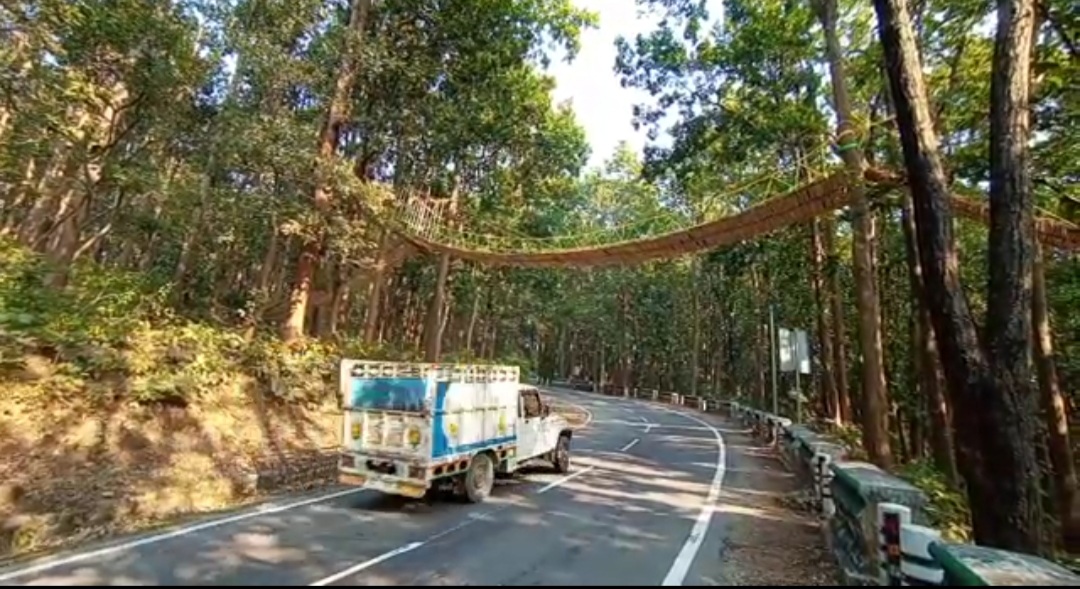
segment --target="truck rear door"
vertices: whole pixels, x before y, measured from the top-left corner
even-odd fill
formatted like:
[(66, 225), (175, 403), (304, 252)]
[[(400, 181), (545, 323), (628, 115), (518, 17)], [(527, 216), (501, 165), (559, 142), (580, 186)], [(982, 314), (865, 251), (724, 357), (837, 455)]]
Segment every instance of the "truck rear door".
[(434, 385), (432, 379), (420, 374), (396, 374), (373, 369), (373, 363), (358, 364), (353, 370), (342, 373), (343, 413), (343, 450), (348, 453), (377, 457), (391, 457), (415, 461), (425, 461), (430, 458), (432, 421), (429, 394)]

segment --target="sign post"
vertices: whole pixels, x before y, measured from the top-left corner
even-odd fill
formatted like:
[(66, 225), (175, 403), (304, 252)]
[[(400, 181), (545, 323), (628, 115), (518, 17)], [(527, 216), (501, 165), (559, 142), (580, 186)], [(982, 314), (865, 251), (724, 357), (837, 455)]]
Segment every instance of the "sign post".
[(793, 372), (795, 380), (794, 389), (789, 393), (796, 403), (796, 421), (801, 421), (802, 404), (805, 398), (801, 390), (801, 374), (811, 375), (808, 337), (807, 332), (802, 330), (790, 330), (782, 327), (778, 331), (778, 346), (780, 354), (780, 371), (785, 372)]

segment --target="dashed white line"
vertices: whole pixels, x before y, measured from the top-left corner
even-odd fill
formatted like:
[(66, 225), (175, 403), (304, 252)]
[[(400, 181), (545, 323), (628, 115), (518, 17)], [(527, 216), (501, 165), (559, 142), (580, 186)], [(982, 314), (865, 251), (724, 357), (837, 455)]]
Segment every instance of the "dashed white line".
[(629, 450), (639, 443), (641, 439), (637, 438), (636, 438), (630, 442), (620, 449), (620, 452), (625, 452)]
[(283, 512), (305, 506), (359, 493), (367, 490), (362, 488), (351, 488), (285, 504), (267, 504), (251, 510), (231, 516), (182, 527), (166, 532), (149, 536), (87, 552), (79, 553), (29, 566), (5, 573), (0, 574), (0, 581), (7, 581), (17, 578), (88, 560), (95, 559), (171, 539), (180, 537), (257, 517)]
[(361, 563), (312, 583), (308, 586), (325, 586), (367, 569), (392, 558), (415, 550), (423, 546), (427, 542), (414, 542)]
[[(663, 586), (681, 586), (684, 581), (705, 538), (720, 495), (726, 470), (726, 448), (720, 432), (711, 424), (693, 415), (661, 406), (637, 401), (642, 406), (675, 414), (696, 422), (713, 433), (717, 443), (717, 457), (715, 473), (706, 499), (691, 531), (662, 583)], [(646, 424), (646, 434), (658, 424), (650, 424), (642, 415), (637, 417)]]
[[(470, 514), (467, 520), (431, 536), (424, 540), (410, 543), (385, 553), (313, 582), (308, 586), (326, 586), (342, 580), (396, 557), (413, 551), (482, 520), (486, 519), (491, 515), (509, 508), (509, 504), (484, 512)], [(543, 494), (595, 469), (594, 465), (561, 477), (538, 490), (536, 494)]]

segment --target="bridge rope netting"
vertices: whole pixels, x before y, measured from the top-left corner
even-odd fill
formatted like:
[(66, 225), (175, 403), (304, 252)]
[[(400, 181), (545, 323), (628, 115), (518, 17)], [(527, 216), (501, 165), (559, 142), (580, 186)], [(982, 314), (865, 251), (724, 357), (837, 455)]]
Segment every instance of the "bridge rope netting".
[[(461, 228), (448, 213), (450, 199), (411, 198), (397, 202), (389, 220), (390, 228), (413, 247), (431, 253), (447, 253), (456, 258), (490, 265), (533, 267), (635, 265), (654, 260), (674, 258), (754, 239), (790, 226), (806, 222), (850, 205), (852, 183), (859, 182), (888, 189), (902, 188), (905, 183), (901, 175), (874, 169), (867, 170), (862, 178), (854, 178), (835, 163), (827, 162), (826, 150), (822, 149), (811, 159), (796, 161), (789, 172), (772, 172), (715, 197), (713, 201), (731, 202), (733, 198), (765, 193), (770, 196), (737, 212), (723, 212), (713, 218), (697, 219), (672, 211), (647, 219), (572, 235), (539, 237), (476, 233)], [(1048, 215), (1036, 217), (1035, 233), (1045, 246), (1070, 251), (1080, 251), (1080, 226)], [(979, 200), (954, 195), (951, 202), (954, 215), (986, 224), (989, 217), (987, 204)]]

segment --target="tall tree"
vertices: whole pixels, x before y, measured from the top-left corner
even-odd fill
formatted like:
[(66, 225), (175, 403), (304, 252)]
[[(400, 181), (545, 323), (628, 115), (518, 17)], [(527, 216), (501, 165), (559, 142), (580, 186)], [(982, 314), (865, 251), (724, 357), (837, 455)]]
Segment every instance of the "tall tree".
[(889, 402), (886, 383), (880, 303), (874, 270), (873, 249), (875, 219), (871, 216), (863, 185), (862, 178), (866, 162), (854, 122), (854, 111), (844, 70), (844, 59), (838, 31), (837, 0), (816, 0), (816, 9), (825, 34), (827, 56), (838, 123), (836, 143), (851, 179), (851, 200), (853, 236), (853, 253), (860, 348), (861, 353), (863, 444), (869, 458), (883, 468), (891, 468), (893, 461), (889, 431)]
[[(335, 165), (335, 153), (338, 149), (342, 131), (351, 108), (351, 99), (360, 63), (362, 46), (372, 7), (372, 0), (351, 0), (348, 13), (348, 23), (340, 53), (339, 64), (332, 86), (332, 92), (327, 102), (322, 124), (318, 137), (314, 184), (312, 198), (314, 209), (319, 216), (327, 215), (330, 211), (332, 197), (329, 178)], [(318, 267), (319, 258), (324, 255), (325, 239), (323, 226), (314, 229), (314, 235), (307, 236), (301, 248), (289, 300), (289, 310), (282, 327), (282, 338), (287, 342), (292, 342), (304, 336), (309, 300), (315, 273)]]
[[(1002, 119), (993, 122), (990, 244), (1000, 237), (1006, 244), (993, 247), (999, 267), (991, 269), (990, 307), (1004, 315), (988, 319), (986, 348), (979, 338), (975, 321), (960, 282), (953, 235), (949, 187), (931, 117), (914, 29), (906, 0), (875, 0), (882, 46), (914, 205), (919, 251), (926, 282), (925, 289), (953, 405), (958, 445), (958, 465), (967, 485), (976, 540), (981, 544), (1034, 553), (1040, 549), (1041, 527), (1038, 466), (1033, 445), (1034, 400), (1029, 381), (1016, 380), (1028, 369), (1016, 360), (999, 358), (1008, 349), (1026, 359), (1028, 351), (1014, 348), (1018, 338), (1029, 338), (1030, 293), (1025, 294), (1025, 279), (1030, 277), (1030, 197), (1024, 172), (1014, 167), (1026, 159), (1028, 64), (1030, 57), (1032, 3), (1028, 0), (1002, 0), (999, 4), (991, 112)], [(1007, 308), (1006, 301), (1020, 308)]]

